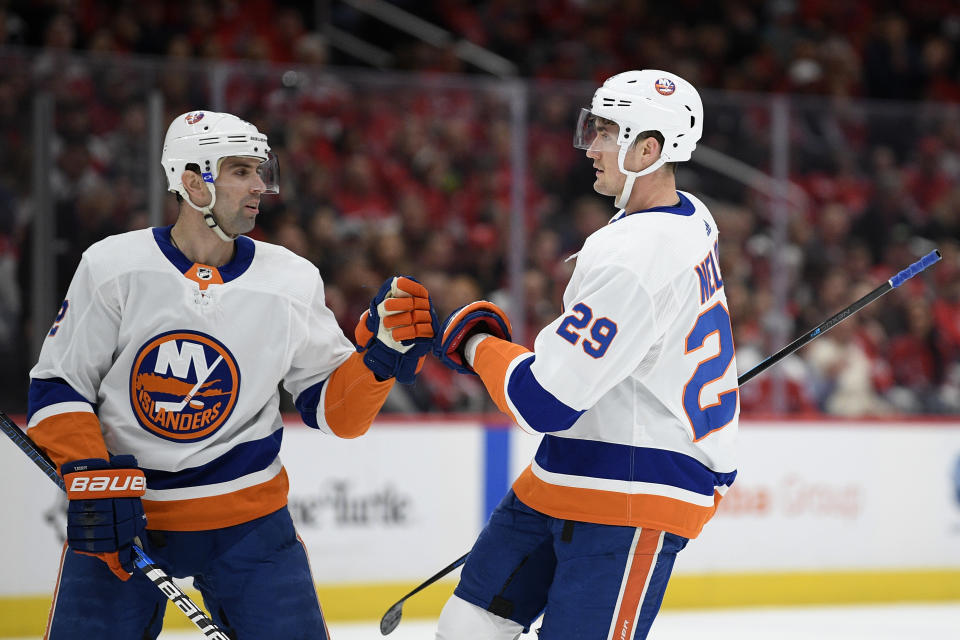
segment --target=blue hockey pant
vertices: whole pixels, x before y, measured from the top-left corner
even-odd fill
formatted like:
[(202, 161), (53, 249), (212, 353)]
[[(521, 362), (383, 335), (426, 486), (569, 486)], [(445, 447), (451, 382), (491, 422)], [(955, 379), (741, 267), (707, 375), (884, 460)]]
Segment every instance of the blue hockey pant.
[(455, 595), (494, 614), (515, 621), (527, 630), (540, 614), (544, 614), (538, 640), (639, 640), (645, 638), (658, 611), (678, 552), (686, 545), (688, 539), (663, 531), (555, 519), (530, 508), (520, 501), (511, 490), (494, 511), (467, 559)]
[[(192, 532), (150, 531), (143, 543), (150, 558), (169, 575), (180, 578), (192, 576), (195, 586), (203, 596), (203, 605), (213, 621), (235, 640), (328, 640), (328, 635), (304, 547), (297, 535), (288, 510), (283, 509), (244, 524), (217, 530)], [(51, 640), (128, 640), (155, 639), (160, 633), (167, 601), (163, 593), (138, 569), (128, 581), (120, 581), (99, 558), (77, 554), (65, 547), (47, 635)]]

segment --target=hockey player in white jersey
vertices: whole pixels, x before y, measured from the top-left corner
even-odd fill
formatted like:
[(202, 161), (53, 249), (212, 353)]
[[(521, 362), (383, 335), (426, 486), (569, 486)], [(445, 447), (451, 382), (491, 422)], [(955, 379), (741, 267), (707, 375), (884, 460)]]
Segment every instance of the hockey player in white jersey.
[(69, 491), (68, 530), (47, 638), (155, 638), (160, 631), (167, 599), (142, 573), (132, 571), (131, 545), (137, 537), (157, 564), (173, 577), (192, 576), (213, 620), (234, 639), (324, 639), (328, 636), (307, 559), (286, 507), (288, 480), (278, 455), (282, 436), (278, 383), (291, 392), (305, 424), (329, 434), (351, 439), (366, 432), (395, 381), (411, 383), (433, 340), (435, 321), (426, 288), (409, 278), (388, 279), (357, 326), (357, 349), (343, 334), (324, 300), (324, 285), (316, 267), (285, 249), (242, 236), (253, 228), (263, 194), (277, 193), (277, 166), (266, 137), (251, 124), (229, 114), (198, 110), (177, 117), (167, 131), (161, 163), (181, 206), (173, 227), (146, 229), (106, 238), (86, 250), (31, 375), (27, 432), (61, 469)]
[(489, 520), (470, 553), (455, 592), (442, 611), (436, 637), (443, 640), (513, 640), (543, 612), (539, 640), (621, 640), (645, 638), (658, 611), (677, 554), (708, 522), (736, 475), (734, 452), (739, 412), (734, 346), (717, 251), (717, 225), (702, 201), (676, 188), (673, 163), (689, 160), (702, 131), (703, 106), (694, 86), (672, 73), (655, 70), (623, 72), (606, 80), (581, 115), (574, 141), (596, 169), (595, 191), (614, 198), (620, 212), (585, 241), (564, 294), (562, 314), (537, 335), (532, 352), (510, 341), (509, 323), (503, 311), (487, 301), (475, 302), (450, 314), (435, 342), (435, 354), (451, 368), (479, 375), (499, 409), (528, 431), (544, 434), (538, 451)]

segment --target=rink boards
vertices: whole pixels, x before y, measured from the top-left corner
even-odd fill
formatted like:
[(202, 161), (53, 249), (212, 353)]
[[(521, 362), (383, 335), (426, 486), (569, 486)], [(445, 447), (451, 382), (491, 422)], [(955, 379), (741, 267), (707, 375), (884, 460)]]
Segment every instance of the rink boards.
[[(693, 607), (960, 599), (960, 420), (945, 421), (743, 422), (738, 475), (718, 514), (679, 556), (664, 607)], [(379, 420), (365, 437), (342, 441), (302, 426), (294, 416), (288, 419), (281, 456), (291, 479), (290, 507), (307, 548), (325, 611), (332, 620), (376, 618), (414, 586), (467, 551), (491, 509), (532, 456), (539, 439), (507, 426), (497, 415), (467, 419), (421, 418)], [(64, 502), (53, 485), (12, 445), (1, 445), (0, 458), (6, 485), (5, 516), (0, 535), (0, 637), (41, 630), (55, 580), (63, 527)], [(453, 585), (448, 582), (426, 590), (405, 604), (405, 616), (435, 615)], [(180, 623), (172, 613), (167, 623)]]

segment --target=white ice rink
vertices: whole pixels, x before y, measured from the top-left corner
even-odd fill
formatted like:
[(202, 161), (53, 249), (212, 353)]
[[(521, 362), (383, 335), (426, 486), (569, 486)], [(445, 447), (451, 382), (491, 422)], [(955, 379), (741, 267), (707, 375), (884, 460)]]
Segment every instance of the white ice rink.
[[(696, 611), (667, 611), (660, 614), (647, 640), (807, 640), (960, 640), (960, 602), (947, 604), (926, 604), (785, 608)], [(382, 637), (375, 623), (341, 623), (330, 626), (332, 640), (375, 640)], [(436, 622), (419, 619), (404, 619), (390, 636), (390, 640), (432, 640)], [(200, 640), (200, 633), (187, 631), (163, 632), (159, 640)], [(521, 640), (538, 640), (533, 633), (521, 636)], [(10, 640), (36, 640), (36, 638), (20, 638)]]
[[(922, 604), (839, 607), (779, 608), (740, 610), (685, 611), (668, 611), (661, 613), (654, 625), (648, 640), (809, 640), (960, 640), (960, 602), (948, 604)], [(331, 640), (375, 640), (382, 637), (376, 624), (331, 624)], [(398, 628), (389, 636), (390, 640), (432, 640), (435, 622), (411, 619), (402, 620)], [(186, 640), (201, 637), (194, 632), (162, 633), (160, 640)], [(521, 640), (537, 640), (533, 633), (521, 636)]]

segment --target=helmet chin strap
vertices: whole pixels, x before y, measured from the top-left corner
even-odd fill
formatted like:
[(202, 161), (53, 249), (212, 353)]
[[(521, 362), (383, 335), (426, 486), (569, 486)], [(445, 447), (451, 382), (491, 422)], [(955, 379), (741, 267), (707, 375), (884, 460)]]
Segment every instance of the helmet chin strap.
[(630, 171), (624, 168), (625, 157), (632, 143), (621, 144), (618, 156), (618, 167), (621, 172), (626, 175), (626, 180), (623, 188), (620, 194), (615, 201), (615, 206), (620, 209), (626, 209), (635, 181), (638, 177), (652, 173), (664, 165), (666, 161), (662, 155), (647, 168), (639, 172)]
[(181, 194), (189, 205), (201, 213), (207, 226), (224, 242), (232, 242), (236, 236), (232, 237), (225, 232), (219, 225), (215, 219), (212, 210), (216, 201), (216, 195), (214, 185), (210, 183), (205, 183), (211, 195), (211, 202), (206, 206), (202, 207), (193, 203), (189, 196), (185, 191)]

